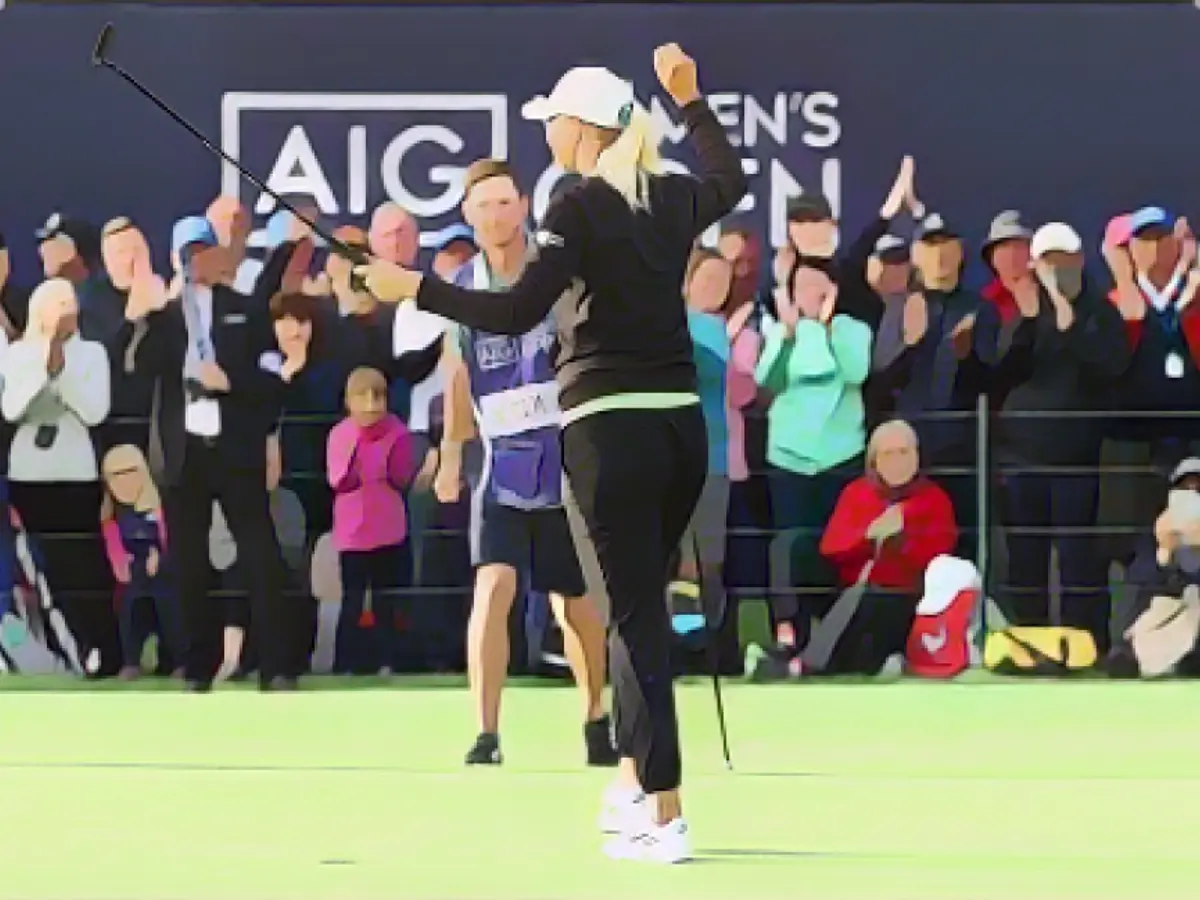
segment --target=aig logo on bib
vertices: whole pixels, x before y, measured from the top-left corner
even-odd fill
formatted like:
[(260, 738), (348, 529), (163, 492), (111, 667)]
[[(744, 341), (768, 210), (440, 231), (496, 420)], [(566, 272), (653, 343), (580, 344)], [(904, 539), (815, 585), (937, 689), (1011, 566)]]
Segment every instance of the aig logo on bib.
[[(266, 184), (278, 193), (313, 197), (323, 215), (343, 219), (366, 216), (377, 204), (391, 199), (413, 213), (425, 230), (433, 231), (454, 220), (461, 197), (464, 168), (483, 156), (508, 157), (508, 103), (505, 94), (421, 94), (255, 93), (233, 92), (223, 95), (221, 117), (221, 148), (255, 172), (267, 173)], [(259, 218), (275, 211), (275, 201), (244, 183), (232, 166), (222, 168), (222, 192), (240, 197)]]

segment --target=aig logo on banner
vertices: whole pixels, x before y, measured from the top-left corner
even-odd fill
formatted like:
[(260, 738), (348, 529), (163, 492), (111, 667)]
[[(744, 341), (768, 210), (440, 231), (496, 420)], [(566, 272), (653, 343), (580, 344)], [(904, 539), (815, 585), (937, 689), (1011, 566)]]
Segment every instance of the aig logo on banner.
[[(424, 228), (439, 228), (457, 217), (464, 170), (474, 160), (485, 156), (508, 157), (508, 104), (505, 94), (263, 93), (230, 92), (223, 95), (221, 117), (221, 149), (254, 172), (269, 173), (264, 182), (278, 193), (312, 196), (323, 215), (343, 219), (364, 216), (381, 202), (392, 199), (416, 215)], [(222, 166), (222, 192), (242, 198), (256, 216), (269, 216), (275, 209), (275, 201), (243, 182), (233, 166)]]

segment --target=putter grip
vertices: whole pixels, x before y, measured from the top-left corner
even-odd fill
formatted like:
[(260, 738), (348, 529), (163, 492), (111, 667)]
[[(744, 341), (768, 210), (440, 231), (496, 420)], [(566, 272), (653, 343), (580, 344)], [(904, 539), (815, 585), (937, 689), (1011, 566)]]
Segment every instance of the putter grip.
[[(330, 244), (333, 249), (353, 266), (363, 265), (369, 262), (368, 256), (359, 249), (338, 242)], [(364, 279), (352, 270), (349, 279), (350, 288), (358, 293), (368, 290)]]
[(106, 61), (107, 57), (107, 50), (114, 33), (114, 28), (112, 23), (106, 23), (102, 29), (95, 44), (92, 56), (92, 61), (93, 65), (100, 65)]

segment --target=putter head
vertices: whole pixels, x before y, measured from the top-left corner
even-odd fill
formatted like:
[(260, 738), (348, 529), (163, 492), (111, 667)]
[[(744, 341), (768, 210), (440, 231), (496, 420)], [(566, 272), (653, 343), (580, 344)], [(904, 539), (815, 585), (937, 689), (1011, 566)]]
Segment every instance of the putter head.
[(110, 23), (106, 23), (98, 37), (93, 50), (91, 61), (94, 66), (101, 66), (108, 62), (106, 54), (108, 46), (112, 39), (114, 32), (114, 26)]

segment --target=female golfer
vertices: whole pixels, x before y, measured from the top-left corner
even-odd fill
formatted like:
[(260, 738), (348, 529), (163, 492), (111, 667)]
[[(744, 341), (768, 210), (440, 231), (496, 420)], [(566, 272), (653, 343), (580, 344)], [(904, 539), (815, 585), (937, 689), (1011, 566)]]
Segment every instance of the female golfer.
[[(665, 598), (668, 562), (687, 526), (707, 476), (707, 443), (682, 292), (686, 266), (697, 236), (732, 210), (747, 190), (740, 161), (700, 93), (695, 62), (673, 43), (655, 50), (655, 74), (681, 110), (704, 175), (700, 178), (656, 175), (659, 159), (648, 113), (636, 101), (632, 85), (603, 68), (581, 67), (566, 72), (548, 97), (537, 97), (522, 108), (526, 118), (545, 122), (547, 144), (557, 165), (586, 177), (552, 204), (535, 236), (537, 255), (516, 284), (504, 292), (466, 290), (377, 259), (359, 270), (374, 294), (384, 300), (414, 299), (420, 308), (487, 332), (517, 336), (530, 331), (554, 308), (559, 345), (555, 363), (561, 414), (564, 469), (593, 543), (611, 605), (610, 656), (617, 747), (629, 764), (623, 767), (627, 802), (617, 835), (605, 849), (612, 856), (675, 864), (691, 857), (680, 797), (681, 761), (670, 662), (672, 635)], [(544, 415), (544, 409), (505, 410), (514, 420)]]

